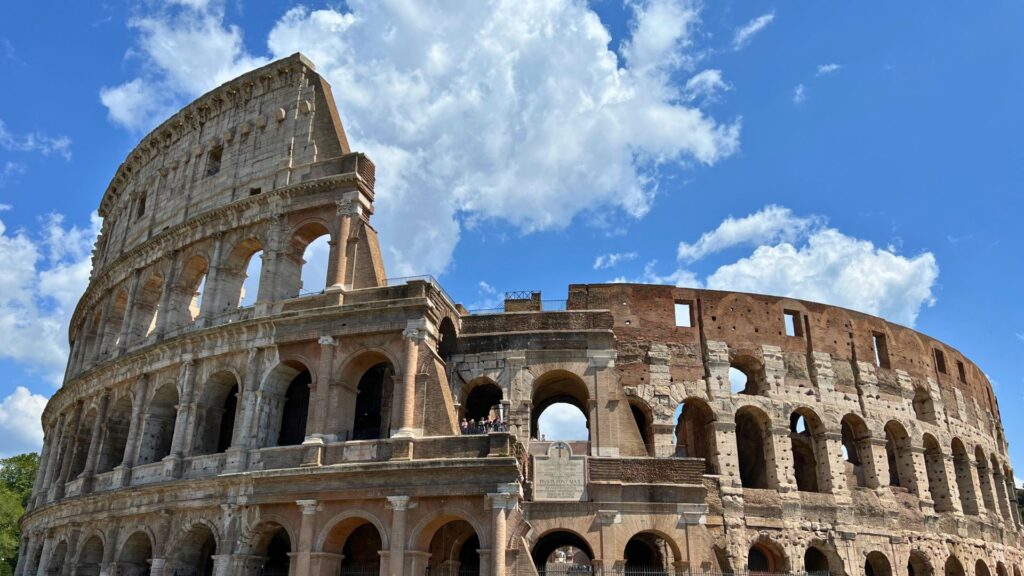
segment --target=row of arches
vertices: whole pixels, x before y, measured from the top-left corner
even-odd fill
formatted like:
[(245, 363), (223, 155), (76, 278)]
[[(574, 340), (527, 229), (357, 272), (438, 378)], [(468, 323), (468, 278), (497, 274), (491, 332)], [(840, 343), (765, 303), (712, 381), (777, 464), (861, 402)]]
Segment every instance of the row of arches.
[[(171, 261), (165, 262), (140, 272), (136, 280), (129, 279), (110, 291), (110, 296), (95, 308), (76, 335), (72, 347), (72, 370), (77, 371), (92, 363), (122, 353), (124, 349), (194, 322), (201, 316), (213, 317), (263, 301), (271, 301), (299, 296), (303, 288), (315, 290), (326, 285), (331, 236), (328, 226), (320, 221), (310, 221), (292, 230), (283, 241), (273, 241), (268, 230), (248, 235), (228, 246), (219, 239), (204, 248), (196, 248)], [(276, 245), (282, 246), (275, 250), (266, 247)]]

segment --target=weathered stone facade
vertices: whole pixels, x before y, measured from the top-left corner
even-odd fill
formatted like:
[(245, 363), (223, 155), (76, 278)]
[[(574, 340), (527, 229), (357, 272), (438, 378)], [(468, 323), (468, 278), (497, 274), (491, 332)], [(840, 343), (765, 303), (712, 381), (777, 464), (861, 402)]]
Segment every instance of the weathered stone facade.
[[(64, 385), (44, 410), (42, 463), (23, 528), (19, 574), (102, 574), (536, 574), (553, 552), (568, 545), (606, 573), (656, 566), (660, 570), (830, 571), (834, 574), (1022, 576), (1021, 523), (997, 404), (983, 372), (954, 349), (912, 330), (848, 310), (786, 298), (644, 285), (572, 285), (564, 310), (546, 312), (538, 294), (508, 300), (505, 313), (470, 314), (430, 278), (387, 280), (373, 227), (374, 164), (349, 148), (328, 86), (298, 54), (242, 76), (201, 97), (148, 135), (121, 167), (101, 201), (102, 231), (95, 248), (93, 277), (70, 323), (72, 349)], [(538, 478), (532, 463), (555, 454), (583, 460), (582, 501), (543, 500), (535, 489), (557, 478)], [(538, 414), (556, 402), (575, 404), (587, 417), (590, 439), (561, 446), (535, 439)], [(324, 287), (302, 287), (303, 251), (316, 237), (330, 236), (329, 273)], [(463, 436), (458, 423), (497, 409), (509, 431)], [(249, 260), (263, 253), (256, 304), (239, 307)], [(736, 370), (745, 374), (745, 389), (735, 389)]]

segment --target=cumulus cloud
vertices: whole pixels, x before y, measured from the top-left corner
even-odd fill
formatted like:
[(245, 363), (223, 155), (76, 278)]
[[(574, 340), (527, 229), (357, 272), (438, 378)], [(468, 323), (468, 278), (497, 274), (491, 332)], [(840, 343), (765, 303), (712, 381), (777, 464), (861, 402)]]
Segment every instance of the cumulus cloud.
[[(671, 80), (672, 73), (692, 66), (698, 4), (684, 0), (654, 0), (629, 4), (635, 15), (620, 58), (609, 46), (612, 37), (597, 15), (583, 3), (567, 0), (548, 2), (486, 1), (449, 6), (440, 0), (419, 4), (413, 14), (405, 3), (348, 2), (346, 10), (291, 8), (275, 24), (268, 37), (268, 50), (275, 59), (302, 50), (333, 85), (350, 141), (378, 164), (377, 222), (390, 272), (396, 275), (444, 272), (463, 229), (500, 220), (527, 232), (565, 227), (580, 215), (591, 220), (609, 213), (637, 219), (648, 212), (655, 197), (659, 168), (668, 165), (713, 165), (739, 149), (740, 120), (720, 122), (693, 105)], [(130, 127), (153, 126), (159, 106), (143, 99), (147, 90), (171, 95), (176, 104), (266, 60), (243, 51), (241, 30), (223, 21), (223, 11), (213, 1), (208, 8), (174, 8), (131, 22), (139, 34), (143, 65), (139, 76), (105, 92), (112, 120)]]
[(692, 262), (714, 253), (739, 245), (759, 245), (767, 243), (791, 242), (804, 235), (810, 229), (820, 224), (823, 220), (818, 217), (799, 217), (794, 215), (790, 209), (775, 205), (770, 205), (757, 212), (742, 218), (727, 217), (715, 230), (704, 233), (696, 243), (680, 242), (677, 251), (677, 258), (682, 262)]
[(757, 17), (751, 20), (743, 26), (736, 29), (732, 43), (733, 49), (739, 50), (745, 47), (751, 40), (754, 36), (766, 28), (774, 20), (775, 16), (774, 12), (770, 12)]
[(629, 261), (634, 259), (639, 255), (635, 252), (628, 252), (626, 253), (611, 253), (598, 256), (595, 260), (593, 267), (596, 270), (611, 268), (615, 267), (621, 262)]
[(0, 269), (5, 270), (0, 276), (0, 356), (17, 362), (56, 385), (60, 383), (67, 356), (67, 330), (70, 317), (78, 298), (86, 287), (91, 269), (91, 249), (100, 224), (98, 216), (94, 214), (90, 228), (66, 227), (60, 215), (49, 215), (41, 223), (42, 233), (34, 235), (21, 231), (10, 232), (0, 220)]
[(38, 152), (45, 156), (56, 154), (67, 160), (71, 160), (71, 140), (66, 136), (51, 137), (40, 132), (32, 132), (22, 135), (14, 134), (8, 130), (4, 121), (0, 119), (0, 148), (13, 152)]
[(801, 83), (797, 85), (794, 89), (792, 97), (792, 101), (796, 104), (801, 104), (805, 102), (807, 97), (805, 85)]
[(702, 99), (708, 102), (712, 102), (716, 100), (721, 92), (727, 91), (732, 88), (723, 78), (722, 71), (715, 69), (708, 69), (700, 72), (688, 79), (685, 85), (685, 94), (690, 101)]
[(25, 174), (28, 168), (23, 164), (15, 162), (6, 161), (0, 171), (0, 188), (3, 188), (7, 182), (20, 176)]
[(816, 76), (820, 76), (827, 75), (835, 73), (839, 71), (843, 68), (843, 65), (835, 63), (831, 63), (827, 64), (822, 64), (818, 65), (817, 69)]
[(538, 420), (538, 432), (544, 435), (546, 440), (587, 440), (589, 437), (584, 414), (576, 407), (566, 403), (554, 403), (542, 412)]
[(0, 402), (0, 430), (5, 438), (0, 449), (0, 459), (23, 453), (38, 451), (41, 447), (43, 440), (43, 433), (40, 422), (41, 416), (47, 401), (47, 397), (31, 393), (26, 387), (18, 386), (14, 391)]

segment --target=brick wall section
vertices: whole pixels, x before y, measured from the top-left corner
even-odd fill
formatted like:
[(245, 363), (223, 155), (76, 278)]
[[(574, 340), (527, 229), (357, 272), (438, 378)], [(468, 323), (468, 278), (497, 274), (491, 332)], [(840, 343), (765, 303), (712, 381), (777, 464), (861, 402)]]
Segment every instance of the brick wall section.
[(640, 458), (593, 458), (588, 458), (589, 468), (589, 477), (591, 482), (614, 482), (648, 484), (703, 485), (704, 460), (695, 458), (650, 459)]

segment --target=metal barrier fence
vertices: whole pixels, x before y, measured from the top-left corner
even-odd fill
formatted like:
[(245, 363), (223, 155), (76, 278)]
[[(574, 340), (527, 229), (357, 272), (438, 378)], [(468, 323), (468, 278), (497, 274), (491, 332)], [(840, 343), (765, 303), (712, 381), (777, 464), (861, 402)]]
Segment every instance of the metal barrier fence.
[(586, 564), (552, 563), (542, 567), (537, 568), (535, 573), (529, 567), (525, 570), (519, 570), (516, 576), (524, 576), (536, 574), (540, 576), (831, 576), (828, 571), (782, 573), (744, 570), (732, 572), (725, 572), (705, 570), (689, 570), (682, 568), (655, 566), (637, 566), (623, 565), (607, 567), (595, 567)]

